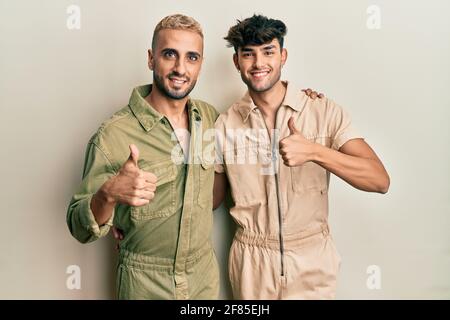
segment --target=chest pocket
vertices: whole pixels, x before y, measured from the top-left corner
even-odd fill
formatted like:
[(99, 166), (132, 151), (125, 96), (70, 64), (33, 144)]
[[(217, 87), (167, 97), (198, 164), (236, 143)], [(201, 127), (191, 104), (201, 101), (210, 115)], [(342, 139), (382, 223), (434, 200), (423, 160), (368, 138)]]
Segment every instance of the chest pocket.
[[(321, 193), (323, 194), (328, 192), (328, 180), (329, 174), (326, 169), (315, 163), (311, 161), (309, 161), (300, 166), (290, 168), (292, 185), (293, 191), (296, 193)], [(318, 137), (307, 140), (327, 146), (330, 144), (329, 138), (325, 137)]]
[(157, 178), (156, 189), (154, 198), (146, 205), (138, 207), (131, 207), (131, 218), (137, 220), (147, 220), (156, 218), (167, 217), (175, 213), (176, 203), (175, 184), (177, 173), (177, 168), (171, 159), (155, 163), (147, 161), (139, 161), (139, 167), (143, 170), (155, 174)]
[(270, 149), (266, 146), (254, 146), (230, 149), (224, 151), (224, 159), (228, 174), (227, 174), (231, 188), (232, 194), (236, 205), (244, 205), (265, 202), (267, 197), (266, 182), (273, 173)]
[(327, 171), (323, 168), (315, 163), (309, 162), (297, 167), (290, 167), (293, 191), (296, 193), (326, 193), (328, 189)]
[(199, 183), (197, 187), (198, 191), (198, 203), (200, 207), (205, 208), (209, 206), (212, 208), (213, 195), (214, 175), (214, 164), (206, 162), (203, 160), (199, 167)]

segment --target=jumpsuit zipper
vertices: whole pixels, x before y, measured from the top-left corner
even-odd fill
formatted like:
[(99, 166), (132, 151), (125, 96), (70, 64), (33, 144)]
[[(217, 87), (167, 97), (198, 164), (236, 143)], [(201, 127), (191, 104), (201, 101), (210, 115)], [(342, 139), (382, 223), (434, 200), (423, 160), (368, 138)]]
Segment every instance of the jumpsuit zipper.
[[(278, 175), (277, 165), (278, 161), (273, 161), (278, 158), (275, 151), (276, 149), (276, 145), (274, 141), (271, 141), (271, 158), (273, 165), (274, 175), (276, 188), (277, 202), (278, 211), (279, 227), (280, 256), (281, 272), (281, 276), (284, 277), (284, 248), (282, 226), (283, 221), (282, 216), (282, 212), (280, 200), (279, 182)], [(264, 119), (261, 113), (259, 112), (270, 138), (270, 133), (268, 129)], [(278, 109), (275, 118), (275, 130), (277, 127), (277, 121)], [(274, 135), (273, 140), (276, 140)], [(276, 155), (276, 158), (273, 156)]]
[(279, 184), (278, 175), (279, 174), (275, 173), (275, 178), (277, 193), (278, 212), (279, 224), (279, 238), (280, 244), (281, 264), (281, 276), (284, 276), (284, 245), (283, 241), (282, 224), (283, 223), (282, 219), (281, 206), (279, 198), (280, 198), (279, 191)]

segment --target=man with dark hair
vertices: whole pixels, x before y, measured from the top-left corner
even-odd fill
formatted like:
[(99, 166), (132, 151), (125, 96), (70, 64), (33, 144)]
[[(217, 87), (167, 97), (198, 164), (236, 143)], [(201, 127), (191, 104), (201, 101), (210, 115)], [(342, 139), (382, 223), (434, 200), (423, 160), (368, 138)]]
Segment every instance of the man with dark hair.
[(281, 70), (287, 59), (287, 51), (283, 46), (283, 38), (286, 34), (286, 27), (282, 21), (255, 15), (230, 28), (226, 39), (235, 52), (232, 59), (248, 90), (242, 99), (232, 105), (216, 122), (216, 149), (217, 153), (214, 206), (220, 205), (225, 193), (226, 182), (225, 173), (228, 179), (234, 204), (230, 212), (238, 227), (230, 252), (229, 261), (229, 274), (234, 296), (238, 299), (327, 299), (335, 297), (336, 281), (341, 261), (328, 227), (328, 192), (330, 172), (341, 178), (356, 188), (370, 192), (387, 193), (389, 186), (389, 177), (380, 159), (353, 127), (348, 113), (330, 99), (312, 100), (292, 83), (280, 80)]
[(230, 28), (228, 34), (224, 39), (228, 41), (228, 47), (234, 47), (235, 52), (237, 52), (239, 48), (243, 48), (245, 45), (252, 44), (264, 44), (276, 38), (281, 48), (283, 48), (284, 42), (284, 37), (287, 32), (287, 27), (281, 20), (269, 19), (261, 15), (254, 15), (252, 18), (241, 21), (238, 20), (238, 24)]

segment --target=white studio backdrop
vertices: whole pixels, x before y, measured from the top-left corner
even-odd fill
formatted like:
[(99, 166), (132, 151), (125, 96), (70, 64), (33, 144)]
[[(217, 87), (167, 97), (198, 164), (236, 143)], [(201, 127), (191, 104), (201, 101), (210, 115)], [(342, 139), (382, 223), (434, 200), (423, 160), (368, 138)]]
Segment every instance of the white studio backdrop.
[[(330, 190), (330, 225), (342, 259), (337, 299), (450, 299), (450, 203), (449, 199), (450, 157), (449, 145), (450, 93), (448, 89), (450, 77), (450, 26), (448, 1), (381, 1), (236, 1), (168, 1), (44, 0), (40, 1), (0, 0), (0, 129), (2, 157), (0, 188), (3, 226), (0, 236), (0, 299), (114, 299), (116, 253), (111, 236), (87, 245), (78, 244), (70, 235), (65, 222), (66, 209), (71, 196), (80, 181), (86, 143), (101, 123), (127, 102), (133, 87), (151, 82), (152, 76), (147, 67), (147, 53), (155, 24), (167, 14), (182, 13), (193, 16), (203, 25), (205, 36), (205, 60), (199, 82), (191, 96), (208, 101), (222, 112), (246, 90), (232, 64), (232, 49), (226, 48), (223, 38), (236, 20), (258, 13), (283, 20), (288, 26), (286, 45), (289, 55), (282, 77), (326, 94), (349, 111), (356, 126), (383, 161), (391, 177), (391, 187), (387, 195), (365, 193), (354, 189), (333, 175)], [(221, 207), (215, 213), (213, 238), (221, 269), (221, 299), (231, 298), (227, 277), (227, 256), (232, 237), (233, 224), (225, 208)], [(68, 28), (69, 6), (80, 8), (80, 28)], [(67, 281), (74, 269), (78, 267), (81, 274), (81, 289), (71, 288)]]

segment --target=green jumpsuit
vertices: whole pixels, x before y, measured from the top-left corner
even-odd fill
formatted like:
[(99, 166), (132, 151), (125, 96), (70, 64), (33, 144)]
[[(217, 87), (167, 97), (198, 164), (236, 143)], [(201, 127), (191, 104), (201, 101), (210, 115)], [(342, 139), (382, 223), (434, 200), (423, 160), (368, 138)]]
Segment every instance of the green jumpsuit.
[[(214, 299), (218, 298), (219, 280), (219, 271), (214, 251), (211, 243), (212, 217), (212, 203), (214, 175), (214, 165), (205, 152), (194, 152), (194, 150), (208, 150), (214, 152), (214, 135), (203, 135), (207, 130), (213, 128), (218, 114), (214, 108), (205, 102), (190, 99), (187, 104), (189, 119), (190, 138), (189, 161), (179, 161), (184, 155), (168, 119), (150, 106), (144, 98), (151, 92), (151, 84), (134, 88), (128, 105), (117, 112), (101, 126), (89, 141), (86, 152), (82, 183), (70, 201), (67, 214), (67, 223), (71, 233), (76, 239), (83, 243), (91, 242), (106, 235), (112, 225), (124, 231), (125, 238), (120, 242), (119, 261), (117, 272), (117, 294), (119, 299)], [(90, 207), (91, 198), (106, 180), (117, 174), (123, 164), (129, 156), (129, 144), (135, 144), (140, 152), (138, 164), (141, 170), (154, 173), (158, 178), (155, 196), (149, 204), (139, 207), (132, 207), (121, 204), (116, 205), (113, 215), (105, 225), (99, 226), (96, 222)]]

